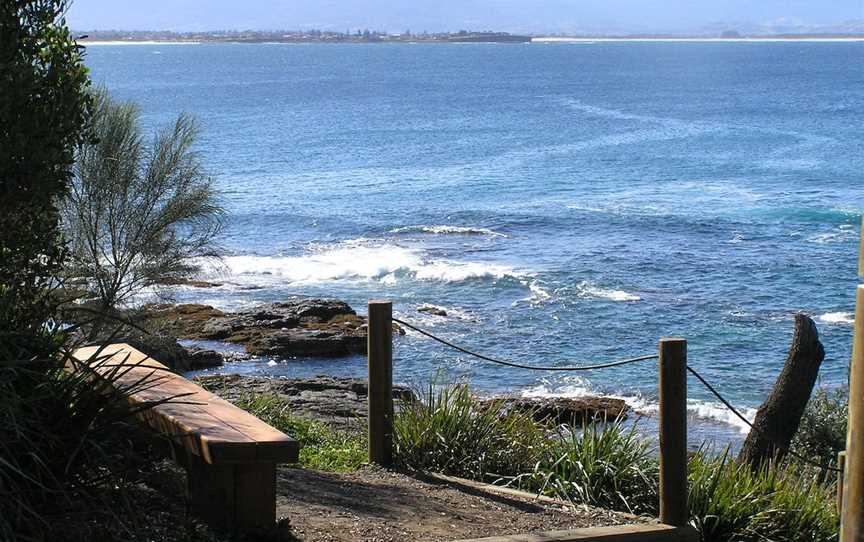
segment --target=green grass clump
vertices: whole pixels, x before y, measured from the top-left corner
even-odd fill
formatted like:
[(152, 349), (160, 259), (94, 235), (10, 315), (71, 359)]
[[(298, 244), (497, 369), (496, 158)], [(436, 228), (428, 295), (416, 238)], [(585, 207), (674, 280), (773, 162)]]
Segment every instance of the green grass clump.
[(712, 457), (702, 450), (692, 457), (689, 463), (689, 504), (692, 524), (699, 531), (704, 542), (759, 541), (769, 540), (778, 542), (806, 540), (810, 542), (823, 542), (836, 541), (839, 524), (834, 498), (833, 486), (820, 482), (817, 474), (807, 475), (795, 464), (782, 465), (770, 464), (755, 472), (748, 465), (729, 460), (725, 454), (721, 457)]
[(438, 388), (430, 384), (421, 400), (406, 403), (394, 419), (394, 455), (401, 466), (417, 470), (424, 470), (486, 481), (516, 476), (531, 469), (547, 443), (545, 427), (535, 422), (530, 413), (506, 411), (500, 401), (482, 403), (472, 395), (468, 387), (462, 384)]
[(621, 419), (606, 424), (590, 423), (580, 429), (574, 428), (559, 429), (558, 434), (551, 439), (533, 472), (523, 480), (521, 485), (540, 492), (574, 502), (633, 513), (655, 513), (657, 508), (658, 482), (658, 465), (651, 447), (636, 434), (635, 425), (625, 428)]
[[(394, 436), (396, 461), (403, 467), (439, 472), (484, 481), (502, 483), (588, 505), (653, 516), (658, 514), (659, 466), (653, 447), (637, 433), (635, 427), (618, 420), (607, 423), (592, 423), (579, 428), (566, 427), (555, 430), (534, 420), (530, 413), (514, 413), (476, 399), (465, 384), (439, 388), (430, 386), (421, 401), (406, 405), (396, 417)], [(690, 522), (700, 533), (702, 542), (832, 542), (837, 540), (838, 520), (834, 499), (835, 485), (820, 478), (824, 474), (791, 462), (754, 469), (702, 449), (689, 460)]]
[(296, 439), (301, 445), (299, 460), (302, 467), (331, 472), (348, 472), (356, 470), (368, 460), (366, 437), (362, 431), (338, 431), (321, 422), (306, 419), (291, 414), (288, 406), (275, 395), (265, 394), (261, 395), (247, 395), (237, 402), (237, 406), (248, 411), (266, 423)]

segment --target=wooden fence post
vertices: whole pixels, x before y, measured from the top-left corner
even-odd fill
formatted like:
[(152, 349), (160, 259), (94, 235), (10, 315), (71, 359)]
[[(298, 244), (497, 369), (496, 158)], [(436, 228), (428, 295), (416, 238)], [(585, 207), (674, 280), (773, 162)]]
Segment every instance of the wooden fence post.
[(842, 505), (840, 538), (841, 542), (864, 542), (864, 285), (858, 285), (856, 293), (856, 309), (851, 363), (849, 381), (849, 411), (845, 466), (843, 476), (844, 495)]
[(369, 301), (368, 307), (368, 419), (369, 461), (386, 467), (392, 465), (393, 413), (392, 384), (392, 303), (388, 301)]
[(836, 497), (838, 514), (842, 514), (842, 509), (844, 486), (845, 464), (846, 452), (841, 450), (838, 455), (837, 467), (839, 471), (837, 475), (837, 493)]
[(686, 340), (678, 338), (662, 338), (659, 345), (659, 398), (660, 408), (659, 415), (660, 467), (660, 519), (662, 523), (679, 527), (687, 525), (689, 519), (687, 465), (688, 460), (687, 447), (687, 345)]

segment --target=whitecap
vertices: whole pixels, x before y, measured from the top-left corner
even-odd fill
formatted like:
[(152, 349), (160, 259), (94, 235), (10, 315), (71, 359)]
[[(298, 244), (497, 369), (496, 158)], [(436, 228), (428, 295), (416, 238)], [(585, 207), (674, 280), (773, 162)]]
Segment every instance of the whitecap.
[(850, 312), (832, 312), (820, 315), (816, 318), (820, 321), (827, 324), (854, 324), (854, 313)]
[(418, 225), (416, 226), (406, 226), (393, 229), (388, 233), (417, 233), (447, 235), (484, 235), (496, 237), (507, 237), (506, 235), (487, 228), (462, 226), (442, 225)]
[(426, 258), (421, 250), (401, 247), (389, 244), (366, 246), (354, 241), (325, 247), (316, 247), (312, 253), (295, 256), (267, 256), (247, 255), (226, 257), (222, 263), (233, 280), (272, 284), (310, 284), (339, 281), (375, 280), (385, 283), (394, 283), (407, 279), (443, 282), (460, 282), (476, 279), (498, 280), (508, 278), (521, 281), (530, 275), (503, 264)]
[(641, 296), (621, 290), (610, 288), (605, 288), (587, 281), (583, 281), (577, 285), (578, 294), (582, 297), (606, 299), (617, 302), (632, 302), (641, 301)]
[[(623, 400), (635, 413), (647, 416), (655, 416), (659, 411), (659, 403), (655, 400), (637, 392), (632, 394), (611, 394), (599, 392), (593, 388), (586, 379), (576, 376), (568, 376), (561, 382), (554, 384), (548, 381), (544, 381), (521, 391), (521, 396), (527, 398), (553, 398), (557, 397), (572, 398), (594, 397), (599, 396)], [(713, 422), (717, 422), (737, 428), (743, 434), (747, 434), (750, 429), (749, 425), (732, 412), (724, 404), (694, 399), (687, 399), (687, 408), (689, 415), (694, 418)], [(751, 423), (754, 419), (757, 411), (753, 408), (744, 407), (736, 409)]]

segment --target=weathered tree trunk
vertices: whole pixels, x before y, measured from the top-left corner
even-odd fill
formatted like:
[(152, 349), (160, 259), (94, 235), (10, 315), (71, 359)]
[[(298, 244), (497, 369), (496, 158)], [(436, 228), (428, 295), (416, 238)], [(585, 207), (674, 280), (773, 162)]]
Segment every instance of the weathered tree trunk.
[(825, 356), (825, 351), (818, 337), (816, 326), (812, 319), (802, 314), (797, 314), (795, 320), (795, 333), (787, 359), (770, 395), (758, 410), (751, 430), (745, 441), (738, 458), (742, 462), (746, 462), (757, 468), (767, 460), (785, 455), (796, 432), (815, 383), (820, 366)]

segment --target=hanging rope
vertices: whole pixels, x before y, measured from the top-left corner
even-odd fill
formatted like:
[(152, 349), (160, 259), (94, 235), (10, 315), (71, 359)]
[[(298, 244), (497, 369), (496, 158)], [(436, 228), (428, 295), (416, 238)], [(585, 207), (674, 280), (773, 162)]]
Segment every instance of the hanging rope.
[[(687, 370), (695, 377), (719, 400), (725, 405), (725, 407), (740, 419), (752, 430), (758, 431), (750, 421), (734, 407), (702, 376), (694, 369), (688, 365)], [(828, 465), (824, 465), (813, 461), (797, 453), (790, 449), (786, 449), (786, 453), (794, 457), (804, 463), (825, 470), (840, 473), (841, 469)]]
[(538, 371), (581, 371), (602, 369), (621, 366), (648, 360), (659, 359), (659, 355), (649, 355), (603, 363), (593, 364), (587, 364), (572, 366), (540, 366), (523, 364), (491, 357), (470, 350), (452, 343), (420, 328), (393, 317), (393, 321), (436, 341), (450, 348), (481, 360), (513, 368)]

